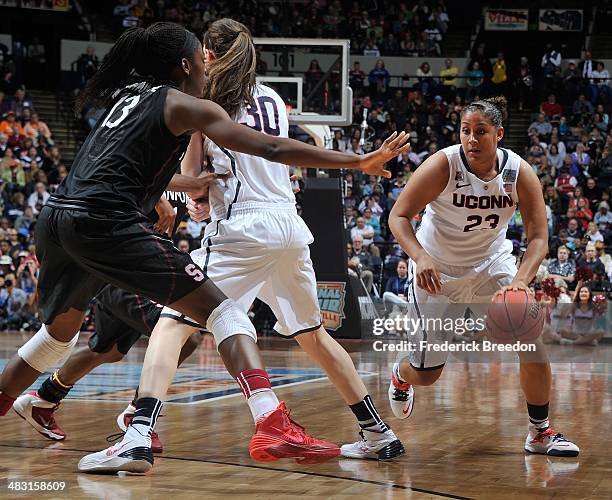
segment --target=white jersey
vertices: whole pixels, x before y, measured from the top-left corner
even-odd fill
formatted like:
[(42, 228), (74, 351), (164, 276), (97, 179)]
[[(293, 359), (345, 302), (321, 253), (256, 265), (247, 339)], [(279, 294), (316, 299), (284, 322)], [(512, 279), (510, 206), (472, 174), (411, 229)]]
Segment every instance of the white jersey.
[[(229, 218), (233, 207), (251, 205), (290, 204), (295, 205), (295, 197), (292, 189), (287, 165), (273, 162), (252, 155), (229, 151), (206, 138), (205, 147), (210, 163), (216, 173), (232, 172), (232, 176), (225, 182), (220, 182), (210, 187), (209, 198), (212, 220)], [(244, 109), (237, 118), (237, 122), (266, 134), (279, 137), (288, 137), (288, 120), (285, 104), (280, 96), (271, 88), (258, 84), (253, 93), (255, 106)]]
[(416, 236), (423, 248), (436, 260), (448, 265), (473, 267), (490, 259), (501, 251), (511, 251), (512, 246), (505, 239), (508, 224), (514, 213), (518, 202), (516, 188), (521, 159), (515, 152), (498, 147), (497, 154), (500, 172), (495, 178), (485, 182), (472, 173), (461, 145), (455, 145), (443, 149), (449, 164), (449, 177), (447, 185), (437, 199), (427, 205), (421, 224)]

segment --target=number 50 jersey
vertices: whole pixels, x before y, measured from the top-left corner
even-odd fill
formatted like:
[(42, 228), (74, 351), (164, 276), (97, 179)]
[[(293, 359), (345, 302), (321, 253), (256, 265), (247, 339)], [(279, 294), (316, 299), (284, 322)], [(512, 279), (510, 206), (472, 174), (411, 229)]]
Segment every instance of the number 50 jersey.
[[(210, 187), (209, 198), (212, 220), (229, 218), (233, 208), (249, 205), (276, 204), (295, 204), (295, 197), (292, 189), (287, 165), (266, 160), (256, 156), (227, 150), (206, 138), (205, 149), (210, 164), (216, 173), (224, 173), (230, 171), (233, 175), (225, 182), (220, 182)], [(288, 120), (285, 104), (280, 96), (271, 88), (258, 84), (255, 88), (253, 95), (254, 104), (241, 111), (235, 121), (258, 131), (276, 137), (288, 137)]]
[(465, 154), (461, 145), (454, 145), (441, 150), (446, 154), (449, 165), (449, 177), (447, 185), (439, 197), (427, 205), (416, 237), (425, 250), (436, 260), (448, 265), (475, 267), (509, 246), (504, 246), (506, 231), (518, 203), (516, 188), (521, 159), (516, 153), (506, 149), (498, 148), (497, 153), (499, 174), (489, 181), (485, 182), (472, 173)]

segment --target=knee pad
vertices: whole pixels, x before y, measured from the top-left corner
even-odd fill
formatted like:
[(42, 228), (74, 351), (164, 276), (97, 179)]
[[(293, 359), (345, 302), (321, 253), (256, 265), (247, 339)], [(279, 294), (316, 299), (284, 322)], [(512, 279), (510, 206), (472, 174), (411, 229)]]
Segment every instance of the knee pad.
[(44, 324), (39, 331), (17, 351), (20, 358), (38, 372), (43, 372), (52, 367), (65, 355), (71, 351), (77, 342), (79, 336), (78, 332), (70, 341), (66, 342), (59, 341), (51, 336), (48, 332)]
[(228, 298), (213, 310), (208, 319), (206, 325), (207, 330), (212, 333), (218, 346), (226, 339), (234, 335), (249, 335), (255, 342), (257, 339), (256, 332), (252, 323), (245, 312), (239, 309), (234, 300)]

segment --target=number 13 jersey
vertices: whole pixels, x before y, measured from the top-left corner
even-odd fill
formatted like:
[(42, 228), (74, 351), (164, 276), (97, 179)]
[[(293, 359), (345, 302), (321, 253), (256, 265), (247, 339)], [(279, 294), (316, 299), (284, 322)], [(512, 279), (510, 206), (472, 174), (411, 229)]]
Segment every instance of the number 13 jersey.
[[(225, 182), (220, 182), (210, 187), (209, 198), (212, 220), (230, 218), (233, 208), (252, 204), (254, 208), (258, 205), (267, 204), (295, 204), (295, 197), (292, 189), (287, 165), (266, 160), (256, 156), (227, 150), (206, 138), (205, 149), (210, 164), (216, 173), (232, 172), (232, 176)], [(256, 130), (275, 137), (288, 137), (288, 120), (285, 104), (280, 96), (272, 89), (263, 85), (257, 85), (253, 93), (254, 105), (242, 110), (235, 121)]]
[(422, 246), (435, 260), (448, 265), (472, 267), (490, 259), (496, 254), (506, 248), (504, 244), (508, 224), (514, 213), (518, 203), (516, 188), (521, 159), (516, 153), (499, 147), (496, 154), (500, 173), (489, 181), (483, 181), (472, 172), (461, 144), (448, 147), (442, 150), (447, 156), (449, 167), (449, 176), (447, 185), (440, 195), (426, 207), (422, 222), (417, 232), (417, 238)]

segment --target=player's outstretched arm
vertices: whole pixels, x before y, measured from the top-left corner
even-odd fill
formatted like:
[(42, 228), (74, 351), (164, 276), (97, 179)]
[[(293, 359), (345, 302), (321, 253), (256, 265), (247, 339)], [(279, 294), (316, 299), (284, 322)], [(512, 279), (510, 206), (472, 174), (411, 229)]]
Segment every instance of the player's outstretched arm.
[(411, 220), (429, 203), (437, 198), (445, 188), (448, 182), (449, 172), (448, 160), (444, 152), (439, 151), (427, 159), (415, 172), (410, 178), (391, 211), (389, 218), (389, 226), (393, 234), (402, 248), (417, 265), (417, 285), (432, 294), (437, 293), (441, 288), (439, 276), (431, 258), (419, 243), (411, 224)]
[(527, 287), (536, 274), (538, 269), (548, 250), (548, 227), (544, 200), (540, 181), (528, 163), (522, 160), (517, 183), (517, 193), (519, 201), (519, 207), (528, 242), (527, 249), (520, 266), (511, 286)]
[(401, 154), (409, 149), (409, 136), (403, 132), (389, 137), (377, 151), (364, 155), (348, 154), (316, 147), (295, 140), (270, 136), (250, 129), (233, 121), (221, 107), (211, 101), (194, 98), (180, 92), (171, 90), (168, 94), (165, 110), (166, 125), (176, 135), (202, 130), (214, 142), (231, 150), (262, 157), (270, 161), (307, 167), (359, 169), (370, 175), (380, 175), (390, 178), (391, 174), (384, 167), (385, 163)]

